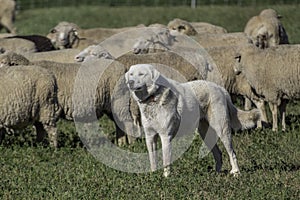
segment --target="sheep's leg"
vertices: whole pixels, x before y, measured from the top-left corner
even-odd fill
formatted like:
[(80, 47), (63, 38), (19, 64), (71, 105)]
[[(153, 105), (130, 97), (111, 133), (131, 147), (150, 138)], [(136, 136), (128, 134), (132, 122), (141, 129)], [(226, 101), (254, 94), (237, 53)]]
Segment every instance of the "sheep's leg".
[(273, 120), (272, 124), (273, 122), (272, 127), (272, 131), (278, 131), (278, 117), (277, 119), (278, 113), (278, 109), (277, 104), (276, 104), (269, 102), (269, 106), (272, 113), (272, 120)]
[(0, 145), (4, 139), (6, 131), (4, 130), (6, 129), (0, 128)]
[(155, 171), (157, 168), (157, 159), (156, 161), (157, 157), (156, 152), (157, 141), (157, 137), (156, 133), (146, 133), (146, 142), (147, 148), (149, 155), (150, 164), (151, 168), (151, 171)]
[(127, 144), (126, 139), (126, 134), (119, 128), (117, 124), (115, 124), (116, 130), (116, 141), (118, 146), (123, 146)]
[(2, 23), (7, 32), (14, 34), (16, 34), (16, 29), (13, 24), (11, 20), (12, 18), (12, 16), (8, 16), (3, 18), (2, 19)]
[(216, 166), (215, 168), (217, 172), (220, 172), (222, 167), (222, 154), (218, 146), (217, 145), (218, 137), (215, 131), (210, 127), (209, 126), (208, 122), (204, 120), (200, 120), (198, 128), (198, 131), (201, 137), (208, 148), (208, 149), (212, 151), (214, 157), (215, 163), (216, 161)]
[(286, 106), (288, 102), (288, 100), (282, 100), (279, 108), (280, 110), (280, 114), (282, 122), (282, 131), (285, 131), (286, 129), (286, 121), (285, 123), (286, 119), (285, 121), (286, 113)]
[(36, 122), (34, 125), (37, 137), (36, 140), (38, 143), (42, 142), (46, 135), (47, 134), (46, 131), (43, 126), (40, 122)]
[(48, 135), (50, 146), (57, 148), (58, 144), (57, 137), (57, 128), (54, 126), (48, 125), (44, 125), (44, 129), (45, 129)]
[(267, 117), (265, 106), (265, 104), (264, 100), (252, 100), (255, 105), (259, 110), (261, 114), (261, 121), (260, 119), (257, 123), (257, 127), (260, 128), (262, 128), (262, 123), (266, 123), (267, 124), (269, 123)]
[(162, 135), (160, 136), (162, 144), (163, 159), (164, 173), (163, 172), (164, 177), (168, 177), (170, 174), (171, 155), (172, 148), (171, 143), (172, 136), (170, 135)]
[(245, 102), (244, 105), (244, 109), (247, 111), (251, 109), (251, 107), (252, 103), (250, 99), (246, 97), (244, 97)]

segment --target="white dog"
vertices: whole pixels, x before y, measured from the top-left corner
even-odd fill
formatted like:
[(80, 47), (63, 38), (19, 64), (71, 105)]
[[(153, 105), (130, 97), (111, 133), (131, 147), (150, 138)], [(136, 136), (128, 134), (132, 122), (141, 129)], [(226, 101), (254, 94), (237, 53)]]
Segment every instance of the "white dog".
[(235, 175), (240, 173), (236, 157), (231, 140), (231, 129), (244, 129), (254, 127), (260, 115), (258, 110), (253, 110), (248, 112), (237, 109), (232, 103), (229, 95), (225, 89), (211, 82), (201, 80), (184, 83), (179, 83), (165, 77), (150, 64), (138, 64), (130, 67), (129, 71), (125, 75), (126, 83), (134, 98), (137, 102), (141, 113), (141, 121), (144, 129), (147, 147), (149, 154), (151, 169), (153, 171), (157, 169), (156, 154), (157, 137), (159, 136), (161, 140), (162, 146), (164, 173), (166, 177), (170, 174), (171, 154), (171, 141), (177, 134), (193, 133), (197, 128), (206, 145), (212, 150), (216, 163), (216, 170), (220, 172), (222, 164), (222, 155), (216, 143), (219, 136), (226, 149), (229, 156), (232, 168), (230, 173)]

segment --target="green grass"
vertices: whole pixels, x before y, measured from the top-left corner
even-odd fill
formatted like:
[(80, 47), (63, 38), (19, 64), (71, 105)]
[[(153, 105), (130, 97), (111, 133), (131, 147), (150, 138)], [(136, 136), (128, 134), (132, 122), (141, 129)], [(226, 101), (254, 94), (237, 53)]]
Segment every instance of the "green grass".
[[(166, 179), (162, 177), (162, 170), (153, 173), (137, 174), (118, 171), (108, 167), (93, 157), (82, 145), (72, 122), (59, 121), (59, 143), (61, 147), (56, 151), (45, 145), (36, 144), (30, 128), (24, 132), (17, 132), (13, 135), (7, 135), (4, 142), (0, 147), (0, 199), (299, 199), (300, 193), (300, 117), (300, 107), (298, 103), (289, 103), (287, 120), (288, 128), (286, 132), (273, 133), (270, 129), (245, 131), (233, 134), (234, 144), (242, 174), (239, 178), (234, 178), (228, 174), (230, 167), (227, 154), (221, 144), (224, 160), (223, 172), (219, 174), (214, 172), (214, 161), (211, 154), (203, 158), (199, 158), (200, 138), (196, 137), (188, 151), (172, 165), (172, 176)], [(149, 7), (70, 7), (28, 10), (22, 11), (18, 13), (16, 25), (20, 34), (45, 34), (60, 21), (64, 20), (74, 22), (83, 28), (98, 27), (115, 27), (130, 26), (139, 24), (162, 23), (166, 24), (170, 20), (177, 17), (192, 21), (207, 21), (224, 27), (230, 31), (242, 31), (247, 19), (266, 7), (202, 6), (194, 10), (184, 7), (157, 7), (153, 8)], [(299, 6), (286, 6), (271, 6), (279, 11), (284, 17), (283, 21), (292, 43), (300, 43), (300, 24), (295, 21), (300, 19)], [(106, 134), (111, 135), (114, 130), (113, 124), (107, 118), (103, 118), (100, 123)], [(138, 152), (145, 152), (145, 142), (138, 142), (133, 145), (122, 148)]]
[(282, 21), (290, 38), (291, 43), (300, 43), (300, 24), (296, 22), (300, 20), (299, 6), (295, 5), (288, 5), (280, 6), (277, 5), (273, 6), (260, 6), (256, 7), (252, 6), (248, 7), (230, 6), (202, 6), (195, 9), (191, 9), (188, 7), (108, 7), (90, 6), (68, 7), (40, 9), (20, 11), (17, 16), (16, 25), (20, 34), (40, 34), (44, 35), (60, 21), (68, 21), (76, 23), (82, 28), (101, 27), (116, 27), (131, 26), (141, 24), (161, 23), (166, 24), (171, 20), (176, 17), (191, 21), (203, 21), (222, 26), (231, 32), (236, 31), (243, 31), (245, 25), (247, 21), (251, 16), (256, 15), (264, 8), (274, 8), (284, 17)]

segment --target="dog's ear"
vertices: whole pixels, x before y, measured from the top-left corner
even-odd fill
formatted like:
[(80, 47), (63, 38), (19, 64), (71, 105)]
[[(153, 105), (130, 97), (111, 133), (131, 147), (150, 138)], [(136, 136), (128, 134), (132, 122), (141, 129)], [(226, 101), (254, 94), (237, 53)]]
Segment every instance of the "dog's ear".
[(151, 76), (153, 77), (151, 77), (153, 81), (153, 82), (157, 82), (156, 81), (159, 77), (160, 76), (160, 72), (157, 70), (152, 66), (151, 69)]

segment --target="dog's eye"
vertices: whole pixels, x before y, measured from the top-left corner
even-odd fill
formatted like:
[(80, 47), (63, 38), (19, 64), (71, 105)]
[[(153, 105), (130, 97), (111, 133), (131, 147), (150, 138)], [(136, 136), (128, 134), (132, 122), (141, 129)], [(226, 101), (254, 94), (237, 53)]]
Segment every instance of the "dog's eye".
[(141, 76), (144, 76), (144, 73), (140, 73), (137, 75)]

